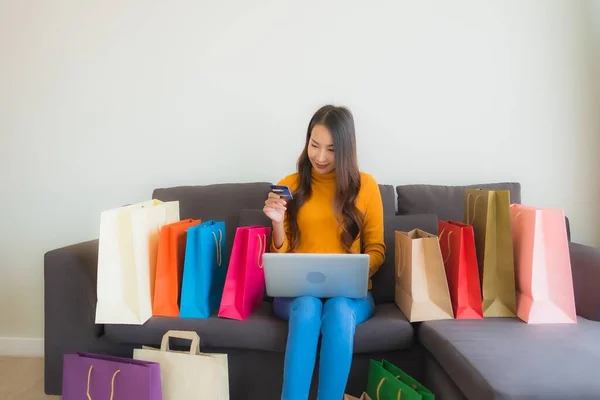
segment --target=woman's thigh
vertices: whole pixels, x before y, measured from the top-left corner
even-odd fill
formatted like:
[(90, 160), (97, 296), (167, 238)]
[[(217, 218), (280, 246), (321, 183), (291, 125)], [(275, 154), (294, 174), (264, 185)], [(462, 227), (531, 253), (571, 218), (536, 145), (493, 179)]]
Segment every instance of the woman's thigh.
[(369, 292), (367, 297), (362, 299), (354, 299), (352, 302), (352, 307), (354, 312), (356, 324), (357, 325), (369, 319), (373, 315), (375, 308), (375, 304), (371, 292)]
[(281, 319), (288, 321), (290, 316), (291, 308), (292, 301), (296, 298), (275, 298), (273, 304), (273, 309), (276, 316)]

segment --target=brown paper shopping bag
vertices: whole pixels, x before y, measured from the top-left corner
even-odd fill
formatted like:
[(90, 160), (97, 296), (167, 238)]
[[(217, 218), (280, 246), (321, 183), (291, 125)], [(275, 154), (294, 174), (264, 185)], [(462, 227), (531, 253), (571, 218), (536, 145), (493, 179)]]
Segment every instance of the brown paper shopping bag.
[(482, 305), (484, 317), (516, 317), (516, 300), (515, 275), (510, 210), (510, 192), (506, 190), (467, 189), (465, 193), (465, 207), (464, 214), (466, 223), (473, 226), (480, 278), (482, 286)]
[(395, 259), (396, 271), (395, 302), (411, 323), (429, 320), (454, 319), (450, 295), (439, 243), (438, 236), (416, 229), (409, 232), (395, 231)]

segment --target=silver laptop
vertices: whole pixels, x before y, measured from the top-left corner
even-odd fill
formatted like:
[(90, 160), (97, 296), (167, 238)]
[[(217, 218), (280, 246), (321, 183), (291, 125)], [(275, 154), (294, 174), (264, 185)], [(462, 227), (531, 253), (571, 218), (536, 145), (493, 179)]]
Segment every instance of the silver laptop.
[(340, 297), (353, 298), (365, 298), (368, 293), (369, 267), (369, 254), (330, 254), (308, 253), (264, 253), (263, 260), (267, 295), (273, 297), (288, 297), (311, 296), (322, 298)]

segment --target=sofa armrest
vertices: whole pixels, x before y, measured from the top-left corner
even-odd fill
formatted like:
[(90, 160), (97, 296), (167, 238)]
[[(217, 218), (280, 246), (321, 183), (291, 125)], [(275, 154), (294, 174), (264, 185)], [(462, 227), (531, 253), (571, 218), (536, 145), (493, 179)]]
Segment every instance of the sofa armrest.
[(63, 354), (76, 351), (88, 351), (97, 348), (98, 339), (103, 333), (103, 325), (95, 325), (96, 293), (96, 279), (98, 251), (98, 239), (48, 251), (44, 257), (44, 341), (46, 393), (56, 393), (61, 385)]
[(598, 285), (600, 281), (600, 249), (571, 242), (570, 245), (570, 253), (573, 281), (576, 306), (577, 314), (589, 320), (600, 321), (600, 291)]

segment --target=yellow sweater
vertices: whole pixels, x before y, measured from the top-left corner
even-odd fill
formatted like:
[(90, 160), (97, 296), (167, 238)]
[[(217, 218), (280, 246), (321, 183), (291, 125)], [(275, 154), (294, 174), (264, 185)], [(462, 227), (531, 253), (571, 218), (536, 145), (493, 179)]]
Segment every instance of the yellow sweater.
[[(341, 229), (334, 213), (333, 205), (335, 194), (335, 171), (328, 174), (320, 174), (313, 170), (312, 175), (312, 196), (303, 204), (298, 213), (298, 226), (301, 233), (300, 242), (294, 252), (301, 253), (346, 253), (340, 238)], [(376, 272), (383, 263), (385, 258), (384, 228), (383, 219), (383, 207), (380, 191), (377, 183), (371, 175), (361, 172), (361, 187), (356, 200), (356, 205), (359, 210), (364, 213), (364, 224), (361, 233), (353, 244), (351, 249), (355, 253), (364, 253), (370, 255), (370, 277)], [(281, 180), (278, 184), (289, 186), (293, 193), (298, 187), (298, 174), (294, 173)], [(287, 252), (289, 248), (290, 235), (286, 221), (287, 213), (284, 222), (286, 233), (283, 244), (279, 249), (272, 245), (271, 252)], [(373, 287), (370, 280), (369, 288)]]

